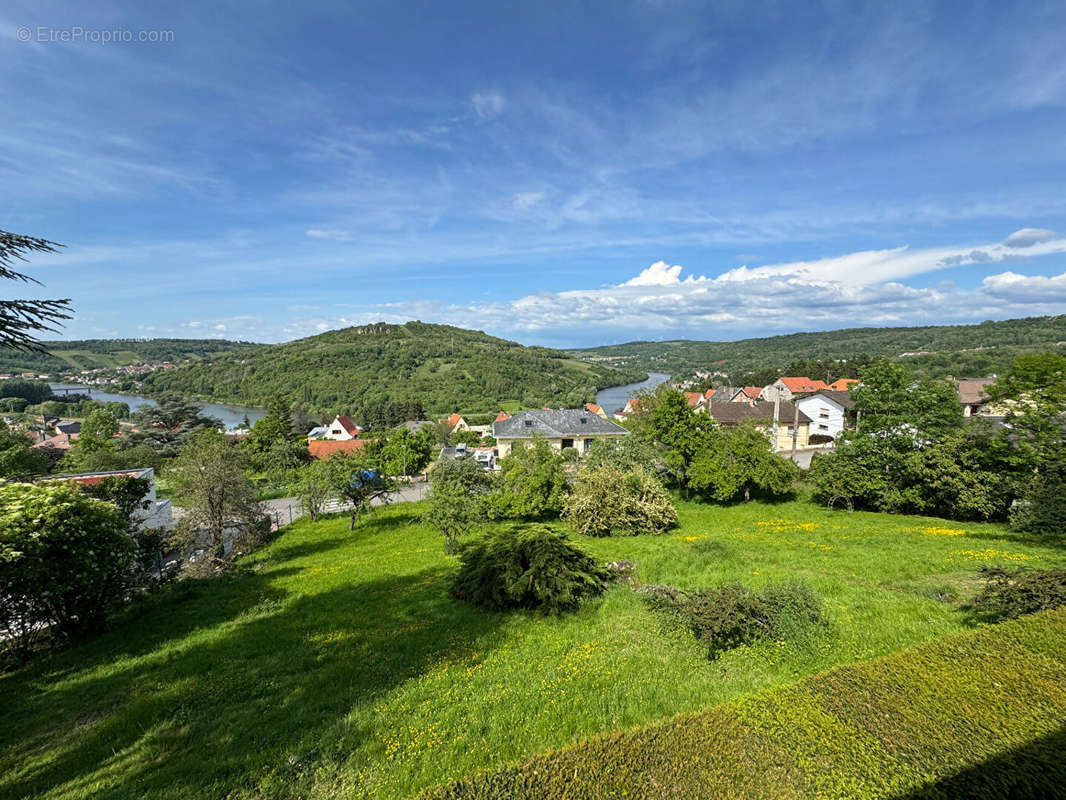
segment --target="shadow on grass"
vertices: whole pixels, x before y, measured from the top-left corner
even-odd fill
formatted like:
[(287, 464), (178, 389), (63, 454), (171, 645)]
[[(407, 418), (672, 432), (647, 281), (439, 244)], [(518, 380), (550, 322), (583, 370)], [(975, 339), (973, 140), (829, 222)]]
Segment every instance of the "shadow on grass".
[[(417, 677), (441, 661), (472, 657), (492, 645), (490, 635), (507, 616), (482, 613), (448, 595), (449, 569), (438, 567), (407, 575), (389, 576), (291, 600), (271, 593), (262, 574), (249, 574), (235, 580), (235, 596), (216, 601), (231, 612), (231, 620), (191, 642), (116, 664), (104, 644), (66, 654), (77, 663), (59, 684), (38, 675), (13, 676), (0, 684), (0, 740), (5, 751), (0, 758), (0, 797), (30, 797), (65, 784), (74, 797), (106, 787), (109, 797), (218, 797), (239, 790), (255, 795), (290, 794), (293, 781), (321, 763), (338, 763), (375, 733), (350, 726), (349, 711), (367, 709), (396, 686)], [(152, 630), (136, 630), (138, 625), (157, 626), (162, 622), (153, 616), (131, 623), (129, 634), (138, 644), (165, 639)]]
[(987, 798), (991, 800), (1021, 800), (1064, 797), (1066, 790), (1066, 726), (1056, 731), (1013, 750), (966, 769), (958, 773), (896, 798), (896, 800), (954, 800), (958, 798)]

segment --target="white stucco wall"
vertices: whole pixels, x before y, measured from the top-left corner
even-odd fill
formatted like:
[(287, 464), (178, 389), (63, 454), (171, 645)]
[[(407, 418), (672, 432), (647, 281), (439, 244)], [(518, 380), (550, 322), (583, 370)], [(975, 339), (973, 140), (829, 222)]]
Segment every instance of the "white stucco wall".
[(811, 395), (799, 399), (796, 404), (802, 412), (811, 418), (809, 430), (810, 435), (821, 434), (836, 437), (844, 430), (844, 407), (829, 398), (819, 395)]

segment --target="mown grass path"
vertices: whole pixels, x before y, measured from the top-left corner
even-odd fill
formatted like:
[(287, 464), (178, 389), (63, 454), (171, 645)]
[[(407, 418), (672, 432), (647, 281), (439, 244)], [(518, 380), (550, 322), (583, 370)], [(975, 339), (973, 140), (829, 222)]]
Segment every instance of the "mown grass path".
[(621, 586), (567, 618), (485, 613), (450, 597), (447, 583), (455, 562), (444, 555), (439, 537), (419, 523), (417, 503), (383, 509), (351, 534), (344, 519), (296, 523), (272, 546), (249, 561), (250, 573), (209, 583), (179, 585), (109, 635), (0, 680), (0, 798), (404, 797), (429, 787), (616, 728), (627, 728), (703, 708), (839, 664), (873, 657), (970, 627), (956, 601), (973, 592), (975, 571), (982, 563), (1064, 565), (1066, 548), (1017, 538), (996, 525), (964, 525), (922, 518), (828, 512), (803, 502), (723, 508), (683, 503), (681, 530), (660, 538), (580, 540), (597, 557), (634, 559), (640, 581), (692, 586), (736, 579), (755, 586), (768, 580), (805, 577), (826, 597), (832, 632), (808, 643), (772, 642), (736, 650), (710, 663), (686, 632), (666, 629), (631, 590)]

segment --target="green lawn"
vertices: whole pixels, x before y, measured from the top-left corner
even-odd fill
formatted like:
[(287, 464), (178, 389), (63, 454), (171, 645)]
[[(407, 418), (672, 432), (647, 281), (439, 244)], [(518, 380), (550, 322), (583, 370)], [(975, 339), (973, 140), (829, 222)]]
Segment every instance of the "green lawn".
[(203, 584), (183, 583), (114, 633), (0, 680), (0, 797), (402, 797), (475, 771), (492, 768), (614, 728), (625, 728), (696, 710), (840, 664), (885, 654), (970, 627), (957, 601), (974, 593), (976, 568), (985, 563), (1066, 566), (1066, 549), (1012, 536), (1002, 526), (958, 524), (933, 519), (825, 511), (806, 502), (724, 508), (682, 503), (680, 531), (660, 538), (580, 540), (600, 558), (636, 560), (640, 581), (692, 586), (737, 579), (755, 587), (769, 580), (805, 577), (826, 597), (833, 632), (803, 647), (777, 642), (734, 650), (711, 664), (687, 634), (666, 629), (630, 590), (620, 586), (574, 615), (560, 618), (482, 612), (449, 596), (446, 586), (455, 561), (443, 555), (441, 538), (418, 523), (419, 505), (400, 505), (380, 512), (351, 534), (344, 519), (298, 523), (250, 562), (251, 574)]

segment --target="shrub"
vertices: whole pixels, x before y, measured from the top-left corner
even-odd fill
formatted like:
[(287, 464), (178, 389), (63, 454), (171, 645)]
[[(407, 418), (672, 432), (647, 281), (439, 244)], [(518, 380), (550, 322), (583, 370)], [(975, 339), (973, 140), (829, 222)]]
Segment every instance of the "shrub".
[(580, 472), (573, 490), (564, 502), (562, 517), (579, 533), (590, 536), (658, 534), (677, 525), (677, 514), (666, 491), (657, 479), (642, 470), (623, 471), (615, 467), (605, 466), (597, 468), (585, 469)]
[(660, 610), (676, 614), (706, 648), (711, 659), (732, 648), (765, 639), (799, 638), (816, 628), (826, 626), (820, 596), (802, 581), (778, 585), (768, 585), (761, 593), (737, 583), (686, 591), (664, 586), (644, 587), (641, 592)]
[(609, 572), (568, 541), (567, 536), (544, 525), (524, 525), (498, 529), (464, 547), (459, 556), (461, 564), (453, 585), (455, 595), (481, 606), (495, 610), (518, 608), (541, 610), (546, 613), (557, 613), (574, 609), (585, 598), (601, 594), (605, 589)]
[(826, 434), (810, 434), (808, 438), (808, 444), (813, 445), (828, 444), (835, 441), (834, 437)]
[(1009, 570), (997, 567), (986, 567), (979, 570), (986, 583), (982, 591), (972, 602), (973, 609), (980, 614), (997, 619), (1011, 619), (1026, 614), (1066, 606), (1066, 569), (1035, 570), (1027, 568)]
[(1022, 496), (1010, 510), (1010, 525), (1012, 529), (1025, 533), (1038, 534), (1054, 533), (1059, 534), (1066, 532), (1066, 464), (1056, 463), (1046, 465), (1032, 478)]
[(542, 439), (534, 439), (530, 445), (515, 447), (501, 463), (500, 480), (501, 488), (490, 497), (487, 505), (489, 516), (496, 519), (514, 518), (521, 519), (542, 519), (559, 516), (568, 485), (563, 466), (563, 456)]
[[(75, 486), (57, 482), (43, 485), (11, 484), (0, 487), (0, 595), (5, 609), (20, 608), (17, 624), (29, 627), (30, 619), (21, 619), (25, 614), (41, 623), (50, 623), (62, 634), (73, 637), (93, 632), (102, 627), (107, 611), (122, 599), (130, 566), (135, 556), (136, 544), (129, 535), (121, 512), (110, 503), (88, 497)], [(26, 654), (25, 643), (15, 641), (14, 646)]]

